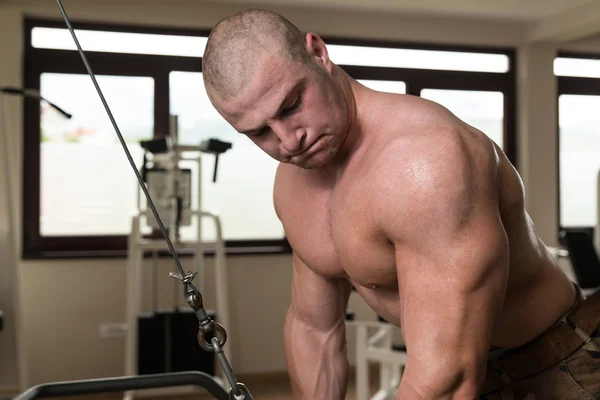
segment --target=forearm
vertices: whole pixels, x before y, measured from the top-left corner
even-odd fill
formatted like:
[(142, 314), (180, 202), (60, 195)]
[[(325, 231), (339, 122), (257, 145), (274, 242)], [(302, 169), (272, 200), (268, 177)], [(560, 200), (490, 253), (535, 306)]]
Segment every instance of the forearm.
[(348, 379), (348, 363), (346, 353), (345, 329), (343, 320), (327, 331), (316, 329), (295, 316), (293, 311), (289, 311), (285, 321), (284, 337), (286, 360), (292, 386), (293, 398), (297, 400), (341, 400), (345, 398)]

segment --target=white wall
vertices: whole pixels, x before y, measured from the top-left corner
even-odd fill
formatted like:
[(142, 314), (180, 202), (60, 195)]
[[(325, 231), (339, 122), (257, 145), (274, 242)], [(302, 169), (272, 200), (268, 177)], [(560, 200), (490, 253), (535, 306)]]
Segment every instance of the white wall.
[[(82, 260), (20, 261), (16, 267), (21, 279), (20, 289), (23, 302), (24, 329), (19, 333), (24, 339), (28, 353), (27, 371), (30, 385), (44, 382), (120, 375), (123, 371), (123, 339), (99, 339), (98, 328), (99, 323), (124, 321), (125, 260), (114, 260)], [(288, 303), (291, 260), (289, 256), (230, 257), (230, 297), (232, 325), (227, 328), (233, 348), (233, 366), (237, 373), (275, 371), (284, 370), (281, 330)], [(485, 46), (516, 46), (522, 41), (524, 29), (521, 24), (461, 19), (428, 18), (415, 16), (348, 12), (328, 12), (297, 8), (274, 8), (305, 29), (329, 36)], [(118, 23), (128, 23), (209, 28), (221, 18), (237, 10), (239, 6), (184, 0), (161, 1), (113, 0), (97, 1), (69, 0), (64, 2), (71, 19)], [(54, 2), (49, 0), (8, 0), (0, 4), (0, 84), (20, 85), (22, 80), (22, 17), (27, 16), (60, 18)], [(552, 146), (539, 148), (525, 145), (520, 157), (528, 167), (525, 183), (529, 198), (555, 198), (555, 174), (547, 171), (555, 161)], [(21, 203), (21, 174), (22, 109), (20, 101), (13, 100), (10, 106), (10, 116), (13, 123), (11, 138), (16, 190), (14, 194), (16, 205)], [(555, 233), (555, 226), (540, 221), (553, 221), (556, 215), (556, 205), (552, 203), (532, 213), (538, 221), (539, 234), (551, 244)], [(545, 131), (546, 125), (529, 124), (525, 143), (544, 138), (551, 142), (557, 133), (553, 130)], [(13, 368), (16, 362), (14, 355), (3, 352), (0, 358), (0, 373)], [(548, 118), (543, 107), (529, 108), (531, 120)], [(358, 309), (361, 317), (371, 316), (360, 300), (352, 298), (351, 308)], [(541, 94), (530, 90), (527, 104), (535, 103), (542, 96), (552, 96), (551, 91)], [(6, 279), (15, 268), (4, 264), (0, 270), (0, 279)], [(171, 280), (164, 278), (163, 301), (169, 296)], [(165, 277), (171, 265), (166, 259), (162, 264), (160, 276)], [(214, 295), (209, 289), (205, 296), (206, 307), (214, 303)], [(0, 224), (5, 220), (6, 206), (0, 202)], [(6, 337), (0, 337), (0, 351), (7, 348)], [(2, 375), (7, 382), (14, 382), (13, 375)], [(5, 182), (0, 182), (0, 192), (5, 191)], [(521, 76), (521, 83), (529, 77), (527, 73)], [(519, 109), (519, 116), (528, 108)]]

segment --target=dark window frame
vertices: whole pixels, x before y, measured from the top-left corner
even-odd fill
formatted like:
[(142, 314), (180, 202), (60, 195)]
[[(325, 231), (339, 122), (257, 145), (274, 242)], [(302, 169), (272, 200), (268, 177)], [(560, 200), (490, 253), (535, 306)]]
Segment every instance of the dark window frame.
[[(355, 79), (368, 79), (402, 81), (406, 83), (407, 93), (418, 96), (423, 88), (466, 90), (488, 90), (504, 92), (504, 149), (510, 161), (516, 165), (517, 154), (516, 143), (516, 109), (515, 70), (516, 56), (513, 48), (486, 48), (467, 46), (452, 46), (341, 38), (323, 36), (326, 43), (333, 44), (428, 50), (503, 54), (509, 56), (509, 71), (505, 73), (493, 73), (354, 66), (339, 65)], [(49, 258), (75, 258), (126, 257), (128, 235), (41, 237), (39, 228), (40, 204), (40, 115), (38, 102), (24, 99), (23, 178), (23, 242), (22, 257), (26, 259)], [(106, 74), (130, 76), (149, 76), (155, 80), (154, 134), (157, 138), (163, 132), (168, 132), (169, 98), (168, 76), (171, 71), (201, 72), (201, 58), (93, 52), (85, 52), (95, 74), (101, 75)], [(32, 27), (65, 28), (63, 21), (26, 18), (24, 25), (25, 53), (24, 61), (24, 87), (40, 90), (40, 74), (47, 72), (87, 74), (78, 53), (72, 51), (34, 48), (31, 43)], [(210, 29), (163, 28), (135, 25), (116, 25), (101, 23), (72, 21), (75, 29), (174, 35), (208, 36)], [(285, 236), (282, 240), (229, 240), (225, 242), (227, 254), (264, 254), (291, 253), (291, 248)], [(207, 255), (214, 254), (214, 249), (207, 243)]]
[[(561, 95), (589, 95), (600, 96), (600, 78), (573, 77), (567, 76), (557, 76), (557, 96), (556, 100), (557, 104), (557, 111), (559, 108), (559, 99)], [(593, 238), (595, 234), (599, 234), (594, 225), (590, 226), (585, 226), (563, 227), (561, 223), (561, 207), (560, 166), (560, 119), (559, 112), (557, 112), (557, 118), (556, 122), (557, 130), (556, 140), (557, 158), (556, 174), (557, 180), (557, 209), (556, 220), (559, 235), (558, 240), (561, 241), (560, 234), (561, 230), (579, 231), (583, 231), (589, 234)], [(558, 51), (557, 57), (600, 60), (600, 53), (588, 53), (565, 51)]]

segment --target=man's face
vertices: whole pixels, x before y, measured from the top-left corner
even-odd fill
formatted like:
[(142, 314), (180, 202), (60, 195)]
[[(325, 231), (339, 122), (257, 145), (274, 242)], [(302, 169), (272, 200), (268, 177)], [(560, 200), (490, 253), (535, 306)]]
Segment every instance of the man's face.
[(255, 74), (246, 89), (233, 99), (225, 101), (215, 100), (215, 107), (227, 121), (239, 132), (247, 135), (255, 144), (272, 157), (280, 162), (293, 164), (299, 167), (309, 169), (321, 167), (332, 160), (346, 137), (349, 123), (347, 102), (339, 85), (322, 65), (306, 65), (291, 61), (280, 55), (269, 55), (259, 59)]

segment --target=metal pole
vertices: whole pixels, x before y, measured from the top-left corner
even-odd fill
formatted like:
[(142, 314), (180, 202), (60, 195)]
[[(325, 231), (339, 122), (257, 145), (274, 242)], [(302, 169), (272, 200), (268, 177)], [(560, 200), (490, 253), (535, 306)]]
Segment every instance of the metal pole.
[(190, 385), (195, 385), (207, 390), (213, 396), (218, 400), (229, 400), (229, 396), (225, 390), (208, 374), (200, 372), (186, 372), (182, 373), (153, 374), (149, 375), (118, 378), (112, 378), (88, 380), (63, 382), (44, 384), (33, 387), (12, 400), (30, 400), (44, 398), (115, 392), (160, 388)]

